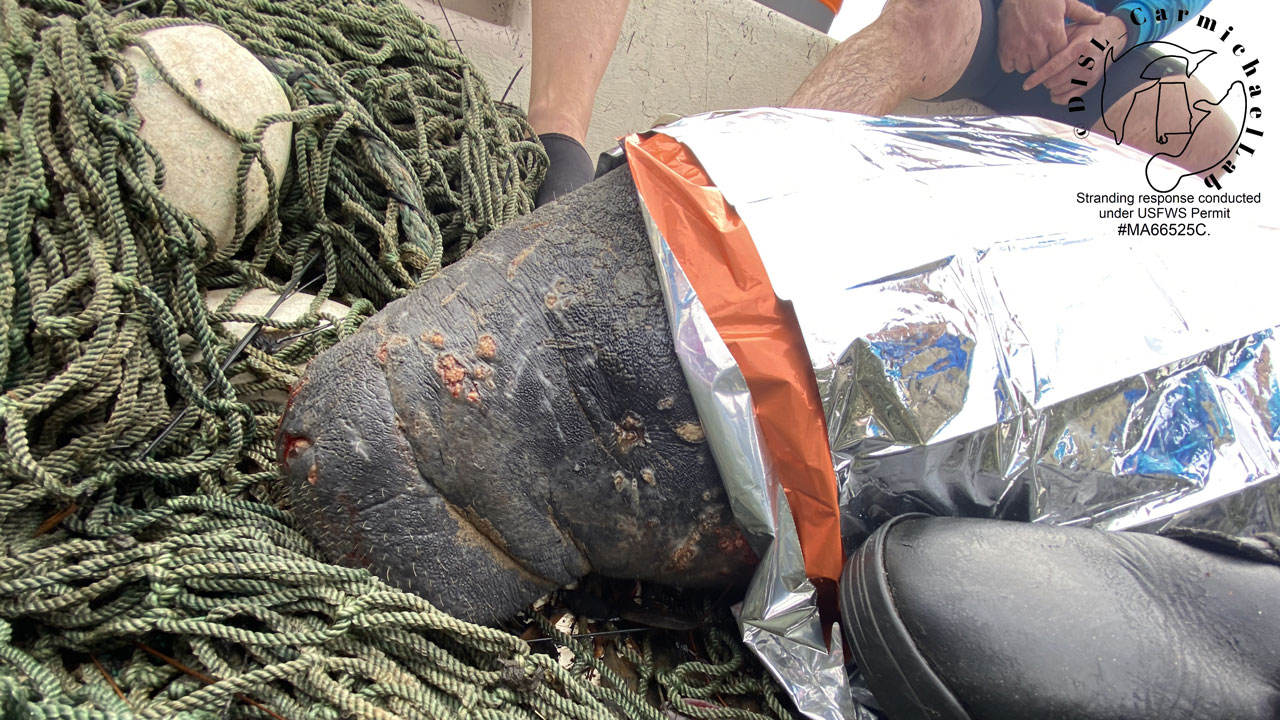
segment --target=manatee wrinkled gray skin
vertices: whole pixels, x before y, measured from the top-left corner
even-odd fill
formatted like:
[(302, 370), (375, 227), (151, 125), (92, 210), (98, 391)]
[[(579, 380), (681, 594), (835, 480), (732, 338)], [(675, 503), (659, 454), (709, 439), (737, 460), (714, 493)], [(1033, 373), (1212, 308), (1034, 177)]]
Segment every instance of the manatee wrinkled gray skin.
[(673, 350), (671, 334), (634, 188), (624, 168), (484, 238), (462, 259), (409, 296), (387, 306), (356, 334), (314, 359), (296, 388), (278, 435), (291, 503), (303, 529), (331, 560), (368, 569), (460, 618), (489, 624), (508, 617), (549, 591), (591, 572), (683, 586), (725, 585), (746, 580), (755, 559), (736, 525)]

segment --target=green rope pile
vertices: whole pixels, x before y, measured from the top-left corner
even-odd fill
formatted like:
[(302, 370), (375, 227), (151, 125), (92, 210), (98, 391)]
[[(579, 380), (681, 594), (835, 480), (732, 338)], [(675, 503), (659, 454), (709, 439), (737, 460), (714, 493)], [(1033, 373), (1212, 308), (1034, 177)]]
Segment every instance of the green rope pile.
[[(489, 231), (530, 210), (547, 161), (518, 110), (491, 101), (484, 85), (455, 47), (393, 0), (150, 0), (120, 4), (58, 0), (0, 0), (0, 379), (0, 424), (0, 718), (244, 717), (324, 718), (511, 717), (530, 718), (665, 717), (638, 692), (598, 669), (591, 647), (580, 647), (570, 669), (506, 632), (464, 624), (360, 571), (324, 564), (274, 500), (274, 430), (297, 367), (358, 328), (364, 318), (427, 279)], [(136, 44), (164, 69), (139, 35), (149, 29), (198, 21), (219, 25), (262, 60), (281, 82), (292, 108), (247, 132), (226, 126), (186, 95), (189, 103), (241, 144), (240, 196), (269, 126), (288, 121), (293, 127), (292, 160), (286, 177), (269, 177), (266, 219), (249, 231), (240, 217), (232, 244), (218, 250), (208, 231), (165, 199), (163, 159), (138, 136), (141, 120), (129, 104), (139, 82), (120, 52)], [(684, 698), (755, 693), (775, 716), (783, 714), (768, 680), (744, 668), (740, 647), (722, 641), (716, 661), (646, 674), (683, 713), (697, 717), (760, 717), (744, 710), (700, 708)], [(290, 322), (232, 312), (233, 303), (254, 289), (314, 296), (307, 314)], [(245, 344), (223, 326), (231, 321), (258, 323), (286, 339)], [(211, 311), (203, 298), (210, 289), (230, 289), (227, 300)], [(321, 316), (326, 298), (351, 308), (343, 316)]]

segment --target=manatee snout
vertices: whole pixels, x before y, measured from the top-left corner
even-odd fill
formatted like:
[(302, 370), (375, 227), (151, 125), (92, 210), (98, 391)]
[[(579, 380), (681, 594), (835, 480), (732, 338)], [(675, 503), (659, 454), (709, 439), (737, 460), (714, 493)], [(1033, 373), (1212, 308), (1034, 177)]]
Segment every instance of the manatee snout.
[(616, 172), (488, 237), (412, 295), (388, 305), (355, 335), (314, 359), (296, 388), (279, 430), (279, 449), (291, 503), (302, 528), (331, 560), (368, 569), (391, 583), (415, 591), (454, 616), (477, 622), (495, 622), (510, 616), (540, 596), (592, 572), (693, 587), (743, 583), (756, 560), (736, 524), (678, 364), (635, 193), (626, 172)]

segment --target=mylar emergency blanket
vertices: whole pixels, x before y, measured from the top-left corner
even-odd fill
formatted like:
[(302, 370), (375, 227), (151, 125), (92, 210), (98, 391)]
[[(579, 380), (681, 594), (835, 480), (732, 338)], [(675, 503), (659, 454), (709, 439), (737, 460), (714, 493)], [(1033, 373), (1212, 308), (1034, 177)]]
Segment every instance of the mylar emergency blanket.
[(1280, 528), (1280, 385), (1275, 364), (1280, 308), (1272, 289), (1280, 264), (1280, 233), (1261, 205), (1238, 207), (1231, 218), (1191, 224), (1193, 235), (1125, 236), (1118, 222), (1154, 207), (1194, 209), (1206, 186), (1193, 176), (1174, 191), (1194, 200), (1177, 203), (1145, 185), (1146, 155), (1047, 121), (1022, 118), (874, 118), (814, 111), (761, 109), (698, 115), (623, 142), (642, 199), (678, 354), (739, 522), (763, 560), (739, 613), (744, 638), (809, 718), (869, 718), (846, 683), (839, 632), (824, 633), (815, 598), (835, 584), (844, 557), (878, 525), (903, 511), (1085, 525), (1115, 530), (1155, 530), (1180, 524), (1240, 534)]

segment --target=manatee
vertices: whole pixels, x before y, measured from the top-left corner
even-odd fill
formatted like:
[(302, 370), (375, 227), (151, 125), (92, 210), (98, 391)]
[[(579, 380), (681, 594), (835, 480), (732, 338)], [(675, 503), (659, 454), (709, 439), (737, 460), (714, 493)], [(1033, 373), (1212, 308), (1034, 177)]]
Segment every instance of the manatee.
[(485, 237), (463, 258), (408, 296), (386, 306), (355, 334), (314, 359), (294, 389), (277, 437), (289, 500), (302, 529), (332, 561), (367, 569), (459, 618), (480, 623), (501, 622), (546, 593), (591, 573), (690, 587), (743, 584), (756, 560), (734, 518), (678, 362), (635, 190), (623, 168)]

